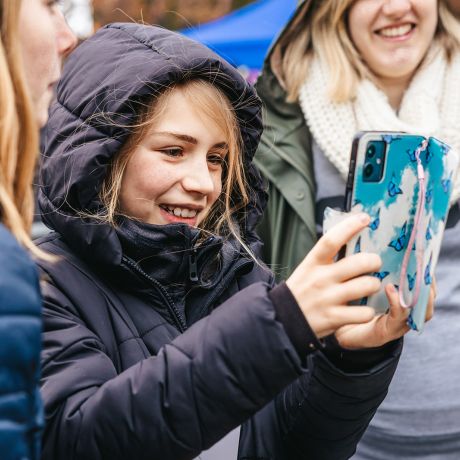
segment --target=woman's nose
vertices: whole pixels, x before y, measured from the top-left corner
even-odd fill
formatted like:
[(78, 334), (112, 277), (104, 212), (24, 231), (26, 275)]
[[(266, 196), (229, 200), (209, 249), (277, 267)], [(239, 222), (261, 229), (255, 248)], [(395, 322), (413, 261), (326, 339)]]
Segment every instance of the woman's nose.
[(400, 17), (409, 12), (412, 7), (412, 0), (384, 0), (383, 11), (388, 16)]
[(62, 13), (59, 13), (59, 15), (56, 33), (57, 35), (57, 40), (58, 52), (61, 57), (64, 57), (72, 51), (76, 46), (78, 42), (78, 39), (68, 25)]

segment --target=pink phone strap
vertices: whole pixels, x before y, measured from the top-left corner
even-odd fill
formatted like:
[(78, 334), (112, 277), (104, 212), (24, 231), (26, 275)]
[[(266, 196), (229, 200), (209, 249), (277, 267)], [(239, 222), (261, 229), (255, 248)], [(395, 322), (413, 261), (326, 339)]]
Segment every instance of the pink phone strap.
[[(412, 230), (405, 254), (403, 259), (400, 277), (399, 290), (399, 297), (401, 305), (406, 308), (413, 308), (417, 303), (420, 292), (420, 287), (423, 271), (423, 262), (424, 248), (423, 233), (421, 230), (421, 219), (425, 205), (426, 192), (425, 179), (425, 175), (422, 163), (420, 158), (420, 154), (425, 151), (428, 145), (428, 141), (424, 140), (415, 152), (415, 156), (417, 163), (417, 173), (419, 184), (419, 196), (417, 209)], [(404, 298), (404, 287), (406, 283), (408, 265), (413, 247), (415, 241), (416, 243), (416, 278), (414, 288), (414, 293), (411, 301), (407, 303)]]

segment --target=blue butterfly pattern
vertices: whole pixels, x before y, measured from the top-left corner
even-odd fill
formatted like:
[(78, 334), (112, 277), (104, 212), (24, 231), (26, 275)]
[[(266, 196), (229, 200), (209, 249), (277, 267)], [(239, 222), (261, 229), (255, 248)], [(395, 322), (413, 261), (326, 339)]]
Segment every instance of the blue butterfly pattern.
[(449, 178), (441, 180), (441, 183), (444, 193), (449, 193), (451, 187), (452, 177), (452, 171), (449, 176)]
[(426, 232), (426, 233), (425, 237), (427, 241), (431, 240), (432, 239), (431, 228), (431, 218), (430, 220), (427, 227)]
[(410, 274), (407, 274), (408, 284), (409, 290), (412, 291), (414, 287), (416, 278), (416, 271), (412, 277)]
[(403, 250), (406, 245), (407, 239), (407, 221), (406, 221), (400, 231), (399, 237), (396, 239), (391, 241), (388, 246), (393, 247), (396, 251), (401, 252), (399, 251)]
[(408, 319), (407, 319), (406, 323), (410, 328), (412, 330), (418, 330), (417, 326), (412, 317), (412, 315), (409, 315)]
[(380, 208), (379, 208), (376, 214), (375, 218), (368, 226), (370, 229), (374, 231), (377, 230), (380, 224)]
[(427, 147), (426, 150), (426, 164), (428, 164), (431, 160), (433, 158), (433, 154), (429, 147)]
[(357, 254), (355, 253), (360, 253), (361, 251), (361, 236), (360, 236), (357, 241), (354, 249), (354, 253)]
[(380, 272), (375, 272), (371, 275), (377, 278), (381, 281), (388, 276), (390, 272), (388, 271), (384, 271)]
[(416, 161), (415, 151), (410, 149), (407, 149), (406, 151), (408, 155), (411, 162), (416, 162), (417, 160)]
[(441, 144), (440, 147), (441, 151), (443, 155), (447, 155), (451, 149), (450, 146), (449, 146), (445, 144)]
[(432, 282), (431, 271), (432, 255), (430, 255), (430, 258), (428, 264), (425, 269), (424, 276), (424, 281), (426, 285), (430, 285)]
[(429, 187), (426, 192), (425, 197), (426, 203), (429, 204), (431, 203), (433, 196), (433, 188), (431, 187)]
[(402, 191), (396, 183), (395, 174), (393, 173), (391, 181), (388, 184), (388, 193), (390, 197), (393, 197), (397, 195), (397, 194), (401, 194), (403, 193)]

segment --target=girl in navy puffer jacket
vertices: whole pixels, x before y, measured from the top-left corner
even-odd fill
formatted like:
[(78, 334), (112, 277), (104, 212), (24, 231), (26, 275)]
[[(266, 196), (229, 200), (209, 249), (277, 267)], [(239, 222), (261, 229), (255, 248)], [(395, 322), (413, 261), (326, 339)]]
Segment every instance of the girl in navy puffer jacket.
[[(378, 270), (379, 257), (363, 253), (334, 264), (333, 258), (343, 244), (368, 223), (368, 216), (355, 216), (333, 229), (317, 246), (286, 282), (273, 288), (272, 274), (256, 260), (260, 242), (253, 231), (266, 202), (261, 180), (251, 161), (261, 133), (260, 100), (234, 69), (203, 46), (163, 29), (131, 24), (114, 24), (103, 29), (77, 49), (67, 62), (45, 135), (45, 157), (41, 173), (40, 206), (45, 223), (56, 232), (42, 239), (39, 247), (60, 257), (59, 263), (41, 263), (44, 274), (45, 318), (42, 388), (47, 420), (43, 459), (192, 459), (241, 424), (238, 459), (348, 458), (385, 393), (396, 366), (401, 344), (399, 338), (406, 331), (405, 312), (399, 307), (396, 292), (388, 291), (392, 312), (376, 319), (367, 307), (346, 307), (348, 300), (365, 296), (379, 288), (377, 280), (364, 274)], [(350, 351), (343, 348), (374, 347), (366, 351)]]

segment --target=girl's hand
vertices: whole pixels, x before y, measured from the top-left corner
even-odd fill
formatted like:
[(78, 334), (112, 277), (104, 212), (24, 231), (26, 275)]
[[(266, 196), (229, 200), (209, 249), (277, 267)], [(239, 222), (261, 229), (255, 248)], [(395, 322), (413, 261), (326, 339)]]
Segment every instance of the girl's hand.
[(334, 262), (335, 257), (341, 248), (355, 235), (369, 224), (370, 218), (365, 214), (356, 214), (349, 217), (335, 226), (322, 237), (289, 278), (286, 283), (297, 301), (310, 326), (319, 338), (329, 335), (346, 325), (369, 323), (373, 320), (375, 313), (372, 307), (352, 306), (347, 305), (349, 301), (369, 296), (377, 292), (381, 284), (377, 278), (366, 274), (379, 271), (382, 262), (378, 255), (367, 253), (358, 253)]
[[(390, 305), (389, 310), (386, 314), (378, 315), (369, 322), (364, 324), (343, 326), (335, 334), (336, 338), (341, 346), (348, 349), (379, 347), (386, 343), (401, 337), (411, 329), (407, 324), (407, 320), (410, 310), (400, 305), (398, 292), (392, 284), (388, 284), (385, 289)], [(433, 317), (434, 302), (436, 291), (436, 287), (435, 282), (432, 283), (426, 314), (426, 321), (428, 321)]]

